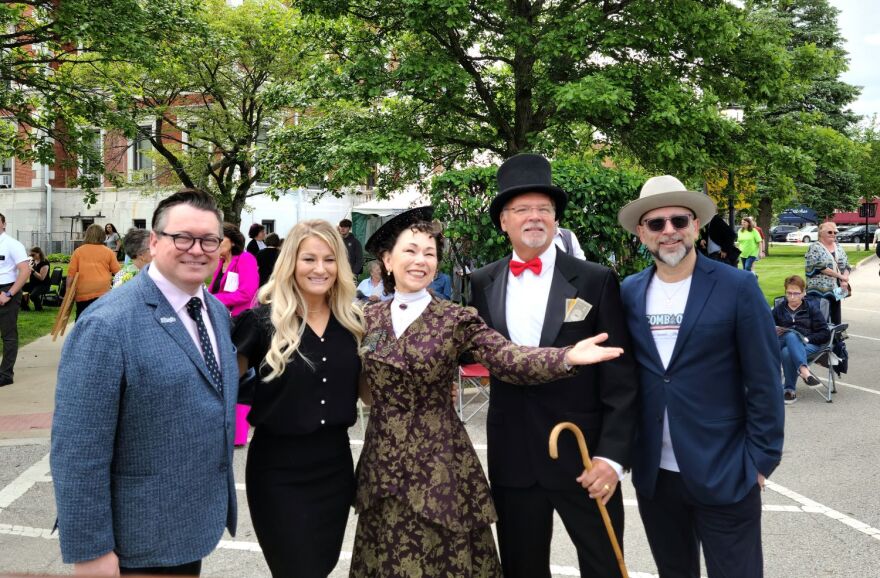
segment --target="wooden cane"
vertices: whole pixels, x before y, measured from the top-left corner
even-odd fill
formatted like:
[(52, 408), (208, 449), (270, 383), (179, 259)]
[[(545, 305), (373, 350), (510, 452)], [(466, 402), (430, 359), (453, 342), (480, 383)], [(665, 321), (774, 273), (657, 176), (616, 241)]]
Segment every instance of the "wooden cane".
[[(558, 454), (557, 441), (560, 433), (565, 429), (569, 430), (575, 435), (580, 451), (584, 467), (588, 472), (592, 470), (592, 465), (585, 439), (582, 432), (578, 426), (570, 422), (561, 422), (554, 427), (550, 435), (549, 444), (549, 454), (554, 459), (558, 459)], [(623, 578), (629, 578), (628, 574), (620, 547), (605, 505), (599, 498), (595, 500), (600, 512)]]

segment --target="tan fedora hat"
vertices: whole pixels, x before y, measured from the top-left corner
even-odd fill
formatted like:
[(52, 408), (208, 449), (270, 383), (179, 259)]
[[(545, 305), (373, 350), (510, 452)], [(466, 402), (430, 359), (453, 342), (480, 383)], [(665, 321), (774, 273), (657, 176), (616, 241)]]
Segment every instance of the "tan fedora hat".
[(663, 175), (649, 178), (642, 187), (639, 198), (622, 207), (618, 214), (618, 220), (622, 227), (633, 234), (637, 234), (637, 227), (643, 215), (652, 210), (665, 207), (673, 207), (678, 206), (690, 209), (703, 226), (718, 212), (715, 201), (708, 196), (700, 192), (687, 190), (683, 184), (675, 177), (668, 175)]

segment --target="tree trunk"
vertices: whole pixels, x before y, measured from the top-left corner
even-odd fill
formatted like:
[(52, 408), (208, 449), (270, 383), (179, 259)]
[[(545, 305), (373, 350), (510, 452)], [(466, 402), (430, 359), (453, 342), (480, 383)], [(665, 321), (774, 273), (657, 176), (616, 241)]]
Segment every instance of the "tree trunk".
[(772, 199), (768, 196), (764, 196), (759, 200), (757, 221), (760, 228), (765, 232), (764, 247), (765, 254), (769, 256), (770, 236), (770, 228), (773, 214)]

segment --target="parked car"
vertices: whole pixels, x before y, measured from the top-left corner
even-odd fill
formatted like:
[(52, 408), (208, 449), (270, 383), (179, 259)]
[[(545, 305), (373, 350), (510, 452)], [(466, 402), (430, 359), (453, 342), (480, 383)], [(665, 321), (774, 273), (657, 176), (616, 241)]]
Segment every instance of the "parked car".
[(818, 240), (818, 225), (810, 225), (797, 230), (788, 234), (786, 240), (789, 242), (813, 242)]
[(791, 225), (777, 225), (770, 228), (770, 235), (771, 241), (777, 241), (782, 242), (787, 240), (787, 235), (790, 233), (798, 230), (798, 227)]
[(863, 242), (866, 238), (871, 242), (878, 226), (874, 224), (869, 224), (867, 227), (867, 234), (865, 233), (866, 225), (860, 225), (854, 226), (838, 234), (837, 238), (838, 242), (857, 243)]

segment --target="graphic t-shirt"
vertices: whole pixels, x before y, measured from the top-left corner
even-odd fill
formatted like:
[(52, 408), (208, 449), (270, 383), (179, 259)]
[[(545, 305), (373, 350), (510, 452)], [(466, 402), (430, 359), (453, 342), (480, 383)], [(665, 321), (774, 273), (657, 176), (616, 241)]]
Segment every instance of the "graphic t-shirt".
[[(646, 314), (653, 338), (663, 365), (667, 368), (671, 359), (682, 321), (689, 293), (692, 277), (673, 283), (662, 282), (655, 274), (648, 288), (646, 299)], [(663, 437), (661, 451), (660, 468), (678, 472), (679, 468), (675, 456), (670, 434), (668, 410), (664, 410)]]

